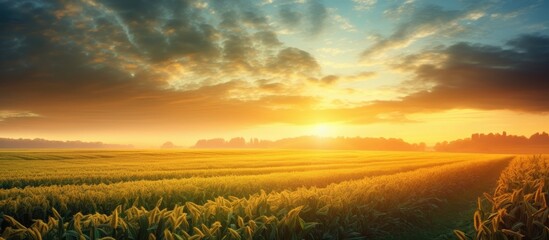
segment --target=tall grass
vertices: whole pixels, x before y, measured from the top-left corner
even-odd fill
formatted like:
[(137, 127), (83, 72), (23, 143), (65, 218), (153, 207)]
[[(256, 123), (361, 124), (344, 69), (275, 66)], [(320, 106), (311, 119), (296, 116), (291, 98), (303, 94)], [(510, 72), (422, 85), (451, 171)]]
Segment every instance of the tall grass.
[[(527, 158), (520, 158), (516, 159), (505, 169), (501, 175), (495, 192), (492, 194), (485, 193), (483, 198), (479, 198), (477, 210), (474, 215), (474, 226), (475, 232), (468, 235), (461, 231), (457, 230), (455, 232), (458, 238), (462, 240), (469, 239), (488, 240), (497, 239), (521, 239), (525, 240), (534, 239), (549, 239), (549, 158), (538, 156)], [(488, 210), (483, 202), (487, 202), (489, 206)]]
[(81, 151), (50, 151), (32, 152), (24, 151), (0, 152), (0, 188), (6, 189), (32, 186), (88, 184), (107, 184), (130, 181), (143, 180), (161, 180), (200, 177), (215, 177), (219, 176), (272, 174), (293, 172), (299, 174), (311, 171), (333, 170), (344, 169), (350, 170), (357, 169), (369, 176), (364, 170), (366, 168), (374, 172), (383, 172), (383, 170), (425, 164), (439, 164), (470, 160), (503, 157), (478, 154), (461, 154), (397, 152), (331, 151), (261, 150), (217, 150), (213, 151), (194, 150), (190, 151), (101, 151), (97, 152)]
[[(234, 196), (212, 197), (202, 203), (187, 201), (167, 204), (173, 196), (186, 195), (176, 180), (165, 185), (154, 185), (148, 189), (136, 182), (96, 186), (106, 187), (114, 185), (113, 190), (107, 193), (82, 191), (83, 186), (74, 186), (81, 198), (69, 199), (76, 204), (79, 199), (84, 203), (59, 211), (52, 210), (50, 205), (40, 205), (40, 196), (52, 190), (53, 186), (23, 189), (18, 191), (37, 191), (27, 196), (36, 198), (36, 203), (10, 197), (10, 201), (16, 201), (16, 208), (39, 208), (48, 215), (47, 220), (36, 221), (28, 227), (18, 224), (17, 220), (7, 216), (3, 218), (9, 226), (2, 230), (2, 236), (8, 239), (35, 238), (63, 239), (67, 238), (92, 239), (107, 237), (118, 239), (320, 239), (345, 239), (378, 238), (394, 231), (405, 231), (423, 223), (428, 224), (429, 213), (439, 207), (439, 203), (482, 181), (486, 172), (495, 169), (501, 169), (508, 164), (509, 158), (493, 157), (491, 159), (476, 161), (465, 161), (417, 169), (412, 171), (337, 182), (321, 187), (300, 187), (294, 190), (281, 190), (268, 192), (257, 190), (251, 195), (238, 197)], [(203, 193), (208, 194), (212, 191), (222, 194), (235, 190), (226, 186), (252, 186), (256, 184), (272, 184), (272, 178), (278, 175), (268, 177), (248, 176), (223, 176), (204, 183)], [(112, 195), (123, 196), (131, 186), (140, 187), (142, 196), (150, 196), (134, 203), (128, 202), (118, 207), (104, 208), (101, 213), (70, 213), (70, 211), (80, 211)], [(284, 187), (308, 177), (287, 175), (287, 182), (278, 182)], [(51, 195), (60, 196), (70, 193), (70, 188), (62, 188), (65, 192), (56, 192)], [(146, 195), (152, 190), (159, 195)], [(87, 201), (88, 196), (94, 196), (91, 202)], [(150, 204), (143, 208), (142, 203)], [(216, 185), (219, 189), (209, 188)], [(222, 181), (218, 178), (227, 178)]]

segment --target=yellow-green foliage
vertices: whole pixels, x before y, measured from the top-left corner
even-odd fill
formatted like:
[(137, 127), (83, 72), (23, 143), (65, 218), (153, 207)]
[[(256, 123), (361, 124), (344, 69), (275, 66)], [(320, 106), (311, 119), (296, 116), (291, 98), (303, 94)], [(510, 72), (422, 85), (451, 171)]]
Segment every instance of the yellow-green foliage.
[[(37, 179), (45, 186), (27, 186), (23, 188), (0, 189), (0, 208), (5, 213), (27, 221), (33, 218), (45, 218), (49, 208), (56, 208), (63, 214), (69, 210), (77, 210), (84, 213), (109, 212), (118, 205), (124, 204), (129, 205), (136, 201), (149, 209), (160, 197), (164, 199), (163, 206), (170, 207), (190, 201), (199, 204), (219, 196), (230, 196), (245, 197), (263, 190), (268, 192), (273, 191), (293, 190), (302, 187), (323, 187), (330, 184), (372, 176), (381, 175), (464, 161), (501, 158), (506, 156), (471, 154), (454, 154), (394, 152), (326, 151), (186, 151), (146, 151), (144, 152), (90, 152), (4, 153), (5, 160), (0, 162), (5, 165), (0, 174), (8, 179), (17, 179), (18, 175), (22, 182)], [(194, 171), (211, 172), (219, 171), (218, 175), (209, 177), (183, 175), (172, 179), (172, 172)], [(74, 176), (83, 179), (99, 179), (97, 183), (56, 185), (49, 185), (60, 180), (79, 182)], [(136, 173), (142, 174), (155, 174), (162, 180), (141, 180)], [(127, 178), (132, 180), (105, 184), (112, 179), (122, 179)], [(14, 160), (20, 154), (32, 160)], [(12, 180), (1, 180), (7, 182)]]
[[(131, 207), (125, 210), (120, 206), (116, 208), (111, 215), (99, 214), (92, 214), (84, 215), (77, 213), (68, 222), (53, 208), (54, 217), (49, 217), (47, 221), (37, 220), (30, 227), (26, 227), (7, 215), (3, 217), (10, 226), (5, 229), (1, 236), (7, 239), (144, 239), (303, 239), (311, 232), (317, 223), (305, 222), (299, 215), (302, 207), (287, 210), (283, 210), (273, 213), (269, 208), (265, 200), (266, 196), (264, 193), (249, 200), (236, 198), (231, 200), (218, 198), (203, 205), (197, 205), (189, 202), (182, 206), (176, 206), (171, 210), (155, 208), (149, 211), (143, 208)], [(254, 209), (253, 213), (250, 209)]]
[[(426, 220), (428, 215), (442, 200), (453, 196), (461, 189), (466, 189), (482, 181), (486, 172), (495, 169), (503, 169), (508, 163), (509, 158), (495, 155), (482, 155), (420, 154), (400, 153), (400, 160), (410, 164), (406, 167), (393, 160), (395, 153), (374, 153), (362, 152), (328, 161), (324, 154), (342, 154), (337, 152), (308, 152), (312, 157), (293, 166), (310, 164), (316, 157), (321, 164), (359, 162), (369, 154), (378, 155), (376, 160), (368, 160), (373, 169), (388, 168), (384, 175), (368, 177), (368, 171), (362, 172), (363, 177), (345, 175), (353, 169), (337, 168), (333, 171), (320, 170), (235, 176), (225, 175), (208, 178), (177, 179), (154, 181), (135, 181), (109, 184), (31, 187), (23, 189), (7, 189), (2, 198), (2, 209), (40, 209), (50, 215), (43, 221), (35, 221), (30, 228), (26, 228), (9, 217), (4, 218), (10, 227), (3, 230), (2, 237), (7, 238), (37, 238), (39, 232), (41, 237), (51, 239), (63, 239), (67, 236), (96, 239), (102, 237), (146, 239), (344, 239), (379, 236), (400, 229), (405, 229)], [(140, 201), (128, 202), (125, 207), (112, 207), (108, 209), (97, 204), (140, 195)], [(102, 213), (74, 214), (68, 213), (87, 210), (94, 207), (100, 209)], [(54, 201), (64, 201), (66, 207), (59, 212), (49, 209), (59, 203)], [(178, 201), (189, 197), (184, 196), (194, 196), (202, 202)], [(196, 197), (200, 193), (210, 196), (216, 194), (225, 197)], [(291, 165), (293, 161), (278, 159), (284, 163), (280, 166)], [(25, 212), (17, 218), (24, 220)], [(268, 192), (262, 190), (287, 189)], [(455, 161), (445, 160), (454, 156)], [(269, 167), (268, 161), (261, 163)], [(316, 185), (318, 180), (323, 184)], [(397, 173), (404, 170), (412, 171)], [(101, 214), (108, 212), (112, 215)]]
[(369, 176), (391, 173), (384, 170), (421, 166), (427, 164), (441, 164), (460, 161), (477, 160), (502, 157), (479, 154), (458, 154), (403, 152), (328, 151), (312, 150), (222, 150), (152, 151), (58, 151), (0, 151), (0, 188), (5, 189), (16, 187), (75, 184), (97, 184), (102, 183), (109, 184), (119, 182), (142, 180), (157, 180), (221, 176), (235, 176), (269, 174), (276, 178), (278, 173), (285, 174), (289, 173), (299, 174), (306, 172), (318, 171), (322, 173), (335, 170), (361, 170), (360, 174)]
[(494, 194), (492, 195), (486, 193), (484, 197), (491, 205), (491, 209), (487, 213), (482, 206), (480, 197), (478, 203), (478, 208), (474, 216), (474, 224), (475, 232), (474, 236), (470, 238), (460, 231), (455, 231), (459, 239), (476, 239), (481, 240), (504, 239), (549, 239), (549, 159), (539, 156), (535, 156), (530, 158), (519, 158), (514, 160), (502, 173)]

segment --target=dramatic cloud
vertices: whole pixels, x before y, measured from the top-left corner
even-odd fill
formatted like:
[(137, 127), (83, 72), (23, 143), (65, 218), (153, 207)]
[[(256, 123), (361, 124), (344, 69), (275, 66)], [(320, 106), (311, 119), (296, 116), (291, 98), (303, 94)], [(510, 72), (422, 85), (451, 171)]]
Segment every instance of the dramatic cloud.
[[(268, 113), (272, 109), (311, 105), (316, 101), (308, 96), (287, 95), (305, 86), (309, 78), (319, 76), (320, 67), (314, 57), (306, 51), (284, 45), (278, 38), (267, 17), (252, 4), (232, 2), (216, 2), (212, 4), (199, 4), (195, 1), (164, 1), (153, 4), (146, 1), (101, 1), (88, 0), (80, 2), (53, 2), (30, 1), (18, 3), (5, 1), (1, 2), (1, 46), (4, 51), (1, 57), (0, 119), (25, 119), (40, 115), (45, 127), (55, 125), (75, 128), (106, 123), (114, 126), (123, 120), (127, 125), (151, 123), (158, 121), (175, 124), (183, 119), (186, 124), (223, 120), (226, 126), (263, 123), (279, 119), (274, 112)], [(316, 24), (324, 18), (322, 4), (313, 1), (309, 7), (311, 14), (319, 14)], [(207, 20), (208, 11), (217, 11), (218, 21)], [(255, 116), (237, 117), (243, 113), (251, 110)], [(254, 82), (266, 78), (269, 83), (258, 85)], [(233, 116), (231, 122), (221, 116)], [(321, 31), (321, 27), (315, 27), (313, 31)]]
[(364, 61), (368, 61), (372, 57), (374, 57), (387, 51), (403, 48), (419, 40), (435, 34), (442, 35), (452, 35), (463, 31), (464, 27), (460, 21), (465, 20), (476, 20), (482, 17), (483, 13), (476, 10), (467, 9), (462, 11), (454, 10), (448, 10), (436, 5), (425, 5), (413, 9), (410, 18), (404, 20), (397, 26), (390, 36), (381, 39), (377, 41), (370, 47), (362, 52), (361, 56)]
[(296, 28), (300, 25), (303, 18), (303, 14), (295, 10), (295, 8), (290, 5), (283, 5), (285, 6), (280, 7), (278, 12), (280, 19), (280, 20), (284, 27), (286, 27), (292, 29)]
[(279, 40), (275, 32), (271, 31), (262, 31), (254, 34), (254, 36), (258, 42), (267, 47), (277, 47), (282, 45), (282, 44)]
[[(413, 55), (408, 57), (399, 67), (411, 71), (416, 75), (413, 81), (407, 83), (418, 85), (427, 89), (411, 94), (398, 101), (378, 102), (375, 107), (392, 109), (404, 112), (431, 111), (437, 111), (451, 109), (465, 109), (469, 108), (490, 110), (501, 109), (529, 112), (545, 113), (549, 112), (549, 65), (549, 36), (537, 35), (525, 35), (509, 41), (505, 46), (498, 46), (480, 45), (468, 43), (459, 43), (443, 49), (435, 51), (430, 54)], [(424, 61), (424, 56), (433, 61), (433, 56), (439, 56), (442, 62)]]
[[(293, 32), (299, 32), (308, 38), (315, 38), (325, 30), (329, 22), (330, 14), (328, 10), (322, 2), (318, 0), (309, 0), (302, 2), (285, 2), (278, 10), (278, 17), (282, 27)], [(347, 29), (353, 26), (349, 23), (347, 23)], [(346, 20), (340, 17), (339, 21), (344, 21)]]
[[(203, 130), (224, 132), (278, 125), (333, 123), (364, 124), (384, 122), (409, 123), (410, 114), (421, 112), (437, 112), (452, 109), (503, 109), (536, 113), (547, 113), (548, 41), (544, 8), (547, 3), (521, 3), (518, 13), (514, 2), (493, 3), (421, 1), (401, 0), (387, 4), (377, 1), (278, 0), (274, 1), (161, 0), (157, 1), (109, 0), (38, 0), (0, 1), (0, 132), (18, 135), (23, 132), (30, 137), (49, 137), (38, 133), (101, 133), (112, 136), (143, 131), (164, 134)], [(507, 22), (504, 27), (498, 25), (494, 20)]]
[(300, 50), (296, 48), (285, 48), (279, 52), (277, 56), (274, 60), (269, 66), (269, 69), (273, 70), (274, 72), (281, 73), (286, 76), (291, 75), (295, 75), (306, 76), (319, 71), (320, 67), (314, 58), (307, 52)]
[(311, 0), (310, 2), (309, 0), (308, 13), (309, 27), (308, 31), (312, 36), (316, 36), (321, 33), (324, 29), (327, 22), (328, 16), (328, 12), (324, 5), (319, 1), (317, 0)]

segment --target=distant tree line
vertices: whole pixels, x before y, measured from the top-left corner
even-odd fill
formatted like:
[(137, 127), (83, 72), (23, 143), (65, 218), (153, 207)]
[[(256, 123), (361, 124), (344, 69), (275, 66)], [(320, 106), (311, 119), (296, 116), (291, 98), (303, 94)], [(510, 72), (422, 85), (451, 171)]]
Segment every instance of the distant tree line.
[(514, 135), (509, 135), (505, 132), (501, 133), (478, 134), (480, 133), (472, 134), (470, 138), (460, 139), (448, 142), (446, 141), (437, 143), (434, 148), (437, 151), (452, 152), (472, 152), (495, 153), (549, 153), (549, 134), (545, 132), (532, 134), (530, 137)]
[(262, 140), (255, 138), (247, 140), (241, 137), (232, 138), (228, 141), (222, 138), (204, 139), (197, 141), (193, 148), (267, 148), (290, 149), (330, 149), (353, 150), (388, 150), (411, 151), (423, 151), (426, 147), (425, 143), (415, 144), (407, 143), (401, 139), (391, 138), (367, 138), (355, 137), (351, 138), (345, 137), (327, 137), (305, 136), (291, 138), (286, 138), (274, 141), (268, 140)]
[(71, 141), (63, 141), (49, 140), (37, 138), (33, 139), (26, 139), (18, 138), (20, 139), (4, 138), (0, 138), (0, 148), (112, 148), (134, 148), (130, 145), (106, 144), (101, 142), (93, 142)]

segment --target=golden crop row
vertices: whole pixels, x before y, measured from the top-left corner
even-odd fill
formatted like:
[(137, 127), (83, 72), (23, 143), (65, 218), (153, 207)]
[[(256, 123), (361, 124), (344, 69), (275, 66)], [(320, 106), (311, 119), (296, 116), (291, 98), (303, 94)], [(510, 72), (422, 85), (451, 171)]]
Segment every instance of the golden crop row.
[[(187, 202), (169, 210), (156, 208), (149, 211), (135, 205), (122, 212), (122, 207), (113, 207), (114, 211), (110, 216), (98, 213), (92, 214), (67, 216), (65, 224), (59, 224), (62, 214), (57, 214), (46, 223), (38, 221), (30, 228), (26, 228), (8, 217), (4, 218), (12, 226), (2, 232), (4, 238), (27, 237), (34, 240), (37, 236), (50, 239), (59, 239), (65, 235), (94, 239), (101, 237), (144, 239), (332, 239), (347, 239), (357, 237), (375, 237), (421, 222), (435, 208), (441, 199), (446, 199), (482, 181), (486, 172), (504, 168), (508, 163), (509, 158), (480, 161), (461, 162), (400, 173), (331, 184), (325, 187), (300, 188), (296, 190), (266, 193), (262, 191), (245, 198), (231, 197), (218, 197), (201, 204)], [(164, 192), (164, 199), (171, 197), (176, 192)], [(259, 180), (255, 178), (247, 179), (250, 186)], [(125, 195), (124, 189), (120, 187), (118, 195)], [(233, 178), (238, 182), (241, 177)], [(228, 184), (224, 181), (220, 186)]]
[[(280, 172), (261, 175), (248, 175), (240, 176), (232, 175), (206, 178), (196, 177), (181, 179), (171, 179), (155, 181), (138, 180), (108, 184), (58, 185), (5, 189), (0, 189), (0, 209), (5, 213), (27, 222), (34, 218), (45, 218), (48, 214), (48, 208), (57, 208), (63, 215), (70, 210), (76, 210), (85, 213), (99, 212), (104, 213), (121, 204), (130, 204), (136, 200), (143, 206), (150, 207), (159, 197), (164, 197), (164, 206), (169, 207), (189, 201), (201, 204), (207, 200), (220, 196), (230, 196), (245, 197), (260, 190), (271, 191), (293, 190), (299, 187), (322, 187), (333, 183), (398, 172), (462, 161), (465, 156), (472, 155), (422, 154), (418, 153), (409, 155), (404, 153), (370, 152), (363, 152), (357, 153), (336, 151), (320, 152), (304, 152), (295, 152), (294, 162), (302, 162), (306, 160), (323, 162), (326, 156), (337, 156), (341, 158), (333, 160), (343, 165), (359, 161), (365, 162), (364, 166), (348, 168), (347, 167), (304, 171), (300, 172)], [(97, 162), (89, 160), (82, 165), (74, 160), (67, 160), (68, 167), (61, 166), (55, 174), (68, 172), (68, 168), (76, 165), (86, 169), (88, 165), (96, 166)], [(202, 168), (219, 163), (219, 159), (210, 159), (203, 156)], [(135, 164), (141, 161), (125, 159), (123, 155), (115, 163)], [(283, 159), (274, 159), (270, 157), (265, 161), (288, 162)], [(483, 155), (483, 159), (498, 158), (503, 156)], [(82, 178), (90, 178), (89, 174), (84, 171), (80, 174)], [(164, 158), (149, 160), (153, 162), (166, 162)], [(247, 154), (243, 153), (241, 162), (246, 162)], [(130, 168), (123, 171), (121, 175), (132, 172)], [(226, 164), (234, 164), (229, 157)], [(42, 165), (36, 165), (35, 169), (43, 169)], [(110, 174), (107, 170), (106, 178), (115, 174)], [(237, 156), (229, 150), (230, 156)], [(453, 156), (453, 158), (441, 159), (447, 156)], [(197, 154), (195, 151), (186, 154)], [(209, 152), (204, 156), (212, 156)], [(172, 156), (169, 151), (166, 156)], [(43, 158), (53, 158), (51, 155)], [(80, 172), (70, 171), (74, 174)], [(112, 155), (104, 154), (103, 157)]]
[(0, 152), (0, 188), (4, 189), (34, 186), (112, 183), (141, 180), (157, 180), (199, 177), (208, 177), (234, 175), (250, 175), (314, 171), (344, 169), (352, 169), (368, 167), (373, 170), (402, 165), (409, 165), (433, 163), (446, 163), (476, 159), (488, 159), (496, 156), (473, 154), (413, 153), (342, 151), (311, 151), (279, 150), (275, 152), (267, 150), (250, 150), (234, 151), (226, 150), (206, 151), (190, 150), (188, 151), (105, 151), (98, 152), (76, 151), (16, 152)]
[(485, 193), (483, 198), (491, 205), (491, 209), (487, 210), (483, 208), (480, 197), (478, 201), (478, 208), (475, 213), (474, 218), (474, 224), (475, 232), (472, 237), (468, 237), (464, 232), (456, 230), (455, 232), (459, 239), (464, 240), (469, 239), (484, 240), (527, 239), (549, 239), (549, 159), (541, 156), (535, 156), (528, 158), (519, 158), (514, 160), (502, 173), (498, 181), (498, 185), (493, 195)]
[[(8, 216), (3, 217), (10, 226), (3, 231), (0, 239), (75, 239), (83, 240), (88, 239), (129, 239), (142, 240), (165, 239), (169, 240), (180, 239), (292, 239), (296, 240), (305, 238), (317, 224), (304, 221), (299, 215), (302, 207), (275, 212), (271, 211), (266, 201), (267, 197), (265, 193), (252, 197), (248, 200), (235, 198), (231, 199), (218, 198), (203, 205), (197, 205), (189, 202), (182, 206), (176, 206), (171, 210), (155, 208), (150, 211), (133, 206), (123, 211), (121, 206), (117, 207), (111, 215), (99, 214), (92, 214), (84, 215), (80, 213), (75, 214), (68, 222), (53, 208), (53, 217), (49, 217), (48, 221), (37, 220), (29, 227), (25, 227), (16, 220)], [(281, 216), (276, 218), (275, 214)], [(255, 210), (260, 212), (251, 212)]]
[(4, 213), (15, 216), (28, 222), (33, 218), (44, 218), (47, 214), (46, 209), (57, 208), (63, 213), (76, 209), (85, 213), (99, 212), (104, 213), (121, 204), (128, 204), (136, 201), (145, 206), (150, 207), (158, 198), (164, 197), (164, 206), (169, 207), (189, 201), (200, 204), (219, 196), (231, 196), (244, 197), (259, 192), (260, 190), (271, 191), (293, 190), (302, 187), (322, 187), (343, 181), (359, 179), (369, 176), (381, 175), (441, 165), (441, 163), (432, 163), (404, 165), (388, 165), (383, 168), (370, 166), (350, 169), (323, 170), (302, 172), (290, 172), (260, 175), (232, 176), (225, 176), (205, 178), (192, 178), (151, 181), (144, 180), (123, 182), (111, 184), (83, 185), (60, 185), (5, 189), (0, 189), (0, 208)]

